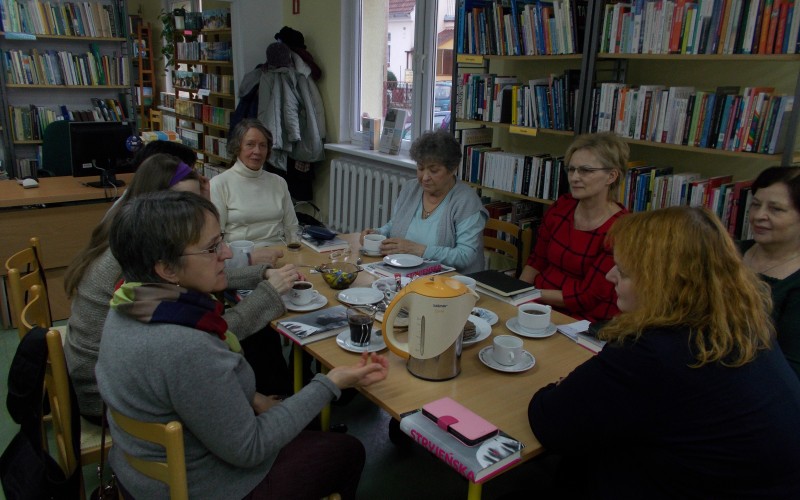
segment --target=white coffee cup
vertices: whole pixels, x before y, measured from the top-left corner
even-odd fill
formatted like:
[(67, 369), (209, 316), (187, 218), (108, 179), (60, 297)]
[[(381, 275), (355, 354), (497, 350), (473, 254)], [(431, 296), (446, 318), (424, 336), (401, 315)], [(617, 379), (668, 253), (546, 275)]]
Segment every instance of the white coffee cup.
[(382, 241), (386, 239), (386, 236), (376, 233), (372, 233), (364, 236), (364, 241), (363, 246), (364, 250), (370, 253), (379, 253)]
[(293, 286), (290, 293), (290, 299), (294, 304), (302, 306), (308, 304), (318, 296), (319, 292), (315, 290), (312, 283), (305, 281), (296, 281)]
[(242, 240), (238, 240), (230, 243), (229, 246), (232, 253), (232, 257), (226, 261), (226, 266), (231, 269), (241, 268), (250, 265), (251, 260), (250, 255), (254, 248), (254, 244), (252, 241)]
[(530, 330), (542, 330), (549, 326), (551, 318), (551, 306), (537, 303), (527, 303), (518, 306), (518, 322), (521, 327)]
[(523, 351), (523, 341), (518, 337), (507, 335), (494, 336), (492, 356), (495, 361), (500, 364), (506, 366), (511, 366), (520, 362)]
[(465, 276), (460, 275), (456, 276), (452, 276), (452, 280), (453, 279), (462, 283), (472, 290), (476, 290), (477, 283), (475, 279)]

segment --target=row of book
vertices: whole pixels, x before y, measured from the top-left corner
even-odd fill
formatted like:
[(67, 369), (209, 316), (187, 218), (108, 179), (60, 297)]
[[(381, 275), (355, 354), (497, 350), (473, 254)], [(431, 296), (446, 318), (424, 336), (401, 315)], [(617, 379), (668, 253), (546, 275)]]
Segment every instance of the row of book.
[(203, 116), (203, 105), (201, 102), (184, 99), (175, 99), (173, 108), (176, 113), (187, 117), (202, 120)]
[(39, 106), (32, 104), (28, 106), (8, 106), (12, 139), (17, 142), (24, 141), (35, 141), (44, 139), (44, 130), (53, 122), (62, 120), (71, 121), (126, 121), (125, 109), (119, 100), (110, 98), (106, 99), (91, 98), (91, 107), (70, 109), (65, 105), (54, 107)]
[(738, 239), (752, 239), (751, 229), (747, 217), (747, 213), (752, 195), (750, 189), (753, 180), (747, 180), (734, 182), (731, 175), (703, 178), (700, 174), (691, 172), (673, 173), (672, 167), (659, 167), (648, 165), (640, 165), (629, 168), (617, 194), (617, 200), (633, 212), (652, 210), (674, 206), (706, 207), (718, 216), (733, 238)]
[(173, 93), (163, 92), (159, 92), (159, 101), (163, 107), (174, 110), (176, 106), (176, 95)]
[(178, 29), (195, 30), (205, 29), (206, 30), (214, 30), (229, 29), (231, 25), (230, 9), (205, 9), (201, 12), (185, 12), (182, 14), (183, 20), (183, 27), (178, 27)]
[(230, 41), (210, 42), (200, 42), (195, 41), (191, 42), (180, 42), (175, 44), (176, 54), (178, 60), (187, 60), (192, 61), (201, 60), (230, 61), (232, 56), (232, 45)]
[(662, 85), (645, 85), (634, 87), (619, 83), (603, 83), (592, 91), (592, 133), (609, 131), (628, 138), (714, 149), (772, 154), (781, 153), (785, 146), (794, 97), (774, 94), (773, 87), (754, 87), (722, 86), (713, 91), (698, 90), (693, 87), (666, 87)]
[(17, 50), (4, 51), (3, 56), (7, 82), (13, 84), (46, 85), (78, 85), (87, 86), (110, 85), (130, 85), (130, 65), (128, 56), (102, 55), (95, 44), (91, 44), (90, 50), (84, 53), (74, 53), (67, 51), (48, 50), (41, 54), (36, 48), (28, 52)]
[(462, 171), (462, 179), (485, 187), (545, 200), (554, 200), (567, 189), (568, 184), (563, 169), (563, 158), (551, 156), (547, 154), (526, 155), (504, 151), (488, 146), (466, 146), (465, 151), (469, 171)]
[(535, 2), (519, 0), (459, 0), (459, 11), (457, 31), (457, 53), (508, 55), (541, 55), (572, 54), (582, 52), (583, 34), (588, 3), (586, 0), (539, 0)]
[(223, 94), (233, 94), (234, 84), (234, 79), (232, 75), (221, 75), (190, 71), (175, 71), (173, 74), (173, 86), (182, 89), (197, 90), (206, 89), (212, 92)]
[(55, 35), (89, 37), (108, 37), (121, 38), (125, 36), (122, 29), (120, 13), (114, 2), (103, 3), (94, 1), (64, 2), (33, 0), (0, 0), (0, 31), (38, 35)]
[(204, 135), (204, 150), (209, 153), (225, 159), (230, 159), (230, 156), (227, 150), (227, 138), (216, 137), (208, 135)]
[(795, 12), (800, 2), (792, 0), (635, 0), (630, 2), (609, 3), (605, 5), (603, 28), (601, 39), (601, 52), (612, 53), (642, 53), (721, 54), (797, 54), (800, 31), (800, 12)]
[(203, 104), (202, 107), (202, 114), (201, 118), (204, 123), (211, 124), (227, 128), (230, 123), (230, 116), (233, 110), (226, 108), (208, 105)]
[(493, 74), (479, 74), (465, 73), (460, 76), (456, 90), (456, 116), (461, 118), (516, 125), (525, 127), (561, 130), (574, 130), (580, 72), (571, 68), (560, 75), (552, 74), (546, 77), (531, 80), (522, 84), (516, 76), (500, 76)]

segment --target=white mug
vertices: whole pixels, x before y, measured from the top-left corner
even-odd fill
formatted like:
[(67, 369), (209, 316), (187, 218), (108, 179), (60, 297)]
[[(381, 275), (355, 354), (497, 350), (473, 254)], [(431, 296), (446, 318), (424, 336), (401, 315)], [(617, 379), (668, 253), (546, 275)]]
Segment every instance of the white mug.
[(500, 364), (506, 366), (513, 366), (521, 361), (523, 342), (519, 337), (507, 335), (494, 336), (492, 356), (495, 361)]
[(527, 303), (519, 306), (518, 311), (518, 322), (521, 327), (530, 330), (541, 330), (546, 328), (550, 325), (551, 317), (551, 306), (537, 303)]
[(452, 276), (452, 279), (458, 281), (462, 283), (469, 288), (473, 290), (476, 290), (477, 283), (475, 279), (466, 276), (460, 275)]
[(254, 247), (253, 241), (241, 240), (230, 242), (229, 246), (232, 253), (232, 257), (226, 261), (226, 266), (231, 269), (241, 268), (250, 265), (251, 260), (250, 255)]
[(295, 304), (300, 306), (308, 304), (318, 296), (319, 292), (315, 290), (312, 283), (305, 281), (296, 281), (291, 290), (290, 300)]
[(372, 253), (379, 253), (382, 241), (386, 239), (386, 236), (376, 233), (372, 233), (364, 236), (364, 240), (363, 247), (365, 251)]

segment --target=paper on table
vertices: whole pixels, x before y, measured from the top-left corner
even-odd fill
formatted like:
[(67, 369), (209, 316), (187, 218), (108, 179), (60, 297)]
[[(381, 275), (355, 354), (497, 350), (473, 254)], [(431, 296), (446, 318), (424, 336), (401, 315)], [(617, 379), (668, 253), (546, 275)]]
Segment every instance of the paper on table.
[(602, 350), (606, 342), (585, 333), (589, 330), (590, 322), (587, 320), (584, 320), (576, 322), (558, 326), (558, 331), (571, 339), (583, 347), (596, 354)]

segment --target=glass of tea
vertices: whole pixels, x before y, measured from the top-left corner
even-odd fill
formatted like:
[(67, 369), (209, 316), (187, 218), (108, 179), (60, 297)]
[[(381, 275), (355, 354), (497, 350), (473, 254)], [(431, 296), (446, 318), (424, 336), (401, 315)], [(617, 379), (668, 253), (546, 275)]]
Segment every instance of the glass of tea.
[(299, 251), (302, 247), (302, 237), (303, 229), (301, 225), (290, 225), (285, 227), (285, 232), (284, 236), (288, 251)]

